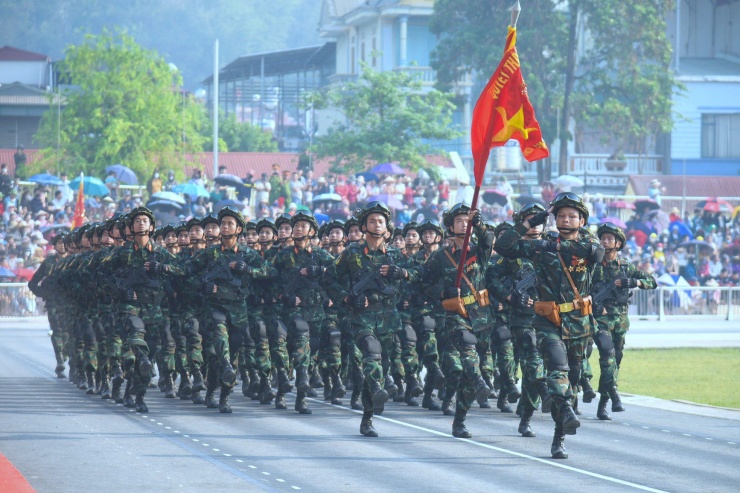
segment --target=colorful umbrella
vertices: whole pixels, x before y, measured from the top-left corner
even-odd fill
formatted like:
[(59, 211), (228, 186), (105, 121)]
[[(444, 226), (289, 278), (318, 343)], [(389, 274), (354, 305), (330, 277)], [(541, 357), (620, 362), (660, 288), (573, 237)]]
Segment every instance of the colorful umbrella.
[(185, 195), (189, 195), (191, 199), (195, 199), (199, 197), (209, 198), (210, 196), (209, 192), (205, 188), (195, 184), (191, 183), (185, 183), (183, 184), (179, 184), (172, 188), (172, 192)]
[(376, 166), (369, 171), (378, 174), (404, 175), (407, 173), (396, 163), (384, 163)]
[(377, 201), (385, 203), (389, 208), (397, 210), (402, 210), (404, 206), (398, 199), (395, 195), (385, 194), (380, 194), (368, 198), (368, 202)]
[[(109, 190), (101, 180), (95, 177), (85, 176), (83, 179), (83, 194), (91, 196), (104, 196), (109, 194)], [(80, 178), (78, 177), (70, 182), (69, 186), (74, 190), (78, 190), (80, 183)]]
[(138, 185), (138, 179), (135, 173), (129, 168), (121, 164), (115, 164), (110, 166), (106, 167), (106, 173), (114, 172), (114, 175), (118, 181), (126, 184), (133, 185)]
[(634, 205), (637, 211), (643, 211), (647, 209), (654, 210), (659, 209), (660, 205), (656, 201), (652, 199), (642, 199), (634, 201)]
[(162, 200), (184, 205), (186, 203), (185, 199), (176, 193), (167, 191), (163, 191), (152, 194), (151, 199), (154, 200)]
[(43, 185), (53, 186), (57, 186), (64, 185), (64, 183), (61, 179), (56, 176), (46, 173), (41, 174), (37, 174), (30, 177), (27, 181)]
[(504, 193), (497, 190), (488, 190), (483, 192), (482, 199), (487, 203), (492, 205), (496, 204), (501, 206), (505, 206), (508, 202), (508, 198)]
[(632, 203), (622, 200), (617, 200), (608, 204), (609, 209), (610, 208), (635, 210), (635, 205)]

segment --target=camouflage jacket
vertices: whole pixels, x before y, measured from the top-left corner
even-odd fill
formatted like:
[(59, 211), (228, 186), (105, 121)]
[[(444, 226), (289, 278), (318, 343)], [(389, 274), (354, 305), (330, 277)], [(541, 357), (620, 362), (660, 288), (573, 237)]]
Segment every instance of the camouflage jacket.
[[(655, 289), (657, 286), (657, 282), (651, 274), (641, 271), (633, 264), (624, 259), (617, 258), (609, 262), (605, 259), (596, 266), (593, 277), (593, 284), (611, 281), (619, 276), (623, 270), (627, 278), (633, 278), (642, 281), (643, 289)], [(628, 306), (627, 303), (618, 304), (613, 302), (607, 302), (604, 306), (607, 315), (626, 315)], [(598, 317), (603, 314), (595, 311), (594, 315)]]
[[(541, 301), (551, 301), (559, 304), (572, 303), (576, 297), (556, 253), (536, 251), (536, 243), (522, 238), (527, 231), (526, 225), (520, 223), (504, 232), (496, 243), (497, 251), (509, 258), (524, 258), (532, 260), (536, 269), (538, 285), (537, 292)], [(592, 277), (598, 261), (603, 257), (603, 248), (595, 237), (589, 234), (582, 234), (575, 240), (558, 240), (559, 251), (577, 289), (582, 297), (588, 296), (591, 290)], [(569, 339), (589, 336), (594, 329), (591, 315), (582, 316), (578, 309), (561, 313), (562, 326), (560, 328), (544, 317), (537, 315), (535, 319), (535, 327), (539, 330), (558, 332), (563, 339)]]
[(60, 258), (57, 254), (53, 254), (46, 257), (34, 274), (28, 283), (28, 287), (34, 295), (44, 298), (47, 305), (55, 301), (53, 291), (49, 291), (43, 281), (45, 281), (51, 273), (55, 265), (59, 262)]
[(326, 269), (333, 264), (333, 258), (329, 253), (322, 249), (309, 246), (305, 248), (300, 248), (296, 246), (282, 248), (275, 256), (273, 262), (279, 274), (279, 285), (281, 292), (277, 295), (278, 299), (289, 292), (301, 300), (299, 306), (283, 306), (283, 315), (288, 319), (298, 315), (307, 321), (317, 322), (325, 319), (324, 302), (327, 298), (325, 289), (321, 282), (322, 275), (312, 279), (301, 274), (300, 270), (305, 267), (316, 266)]
[[(454, 243), (450, 246), (436, 250), (422, 266), (422, 277), (421, 282), (423, 292), (437, 303), (441, 303), (444, 291), (455, 287), (458, 264), (461, 258), (462, 250), (457, 248)], [(476, 237), (480, 240), (476, 243), (471, 240), (463, 273), (470, 282), (475, 290), (479, 292), (486, 289), (486, 271), (491, 258), (494, 235), (482, 226), (475, 228)], [(465, 303), (468, 314), (467, 319), (456, 313), (452, 312), (447, 312), (447, 321), (453, 320), (456, 325), (467, 327), (475, 331), (479, 331), (491, 328), (493, 324), (493, 315), (490, 305), (482, 307), (474, 300), (473, 291), (466, 280), (461, 278), (460, 289), (460, 295), (464, 300), (473, 301)], [(454, 262), (449, 259), (450, 255)]]
[[(523, 309), (516, 307), (507, 299), (514, 291), (517, 273), (530, 269), (534, 269), (534, 263), (528, 258), (509, 259), (499, 255), (495, 255), (487, 272), (487, 284), (490, 292), (497, 303), (503, 304), (503, 310), (499, 311), (494, 310), (498, 322), (502, 322), (511, 327), (525, 327), (533, 325), (535, 314), (533, 308)], [(540, 300), (536, 288), (532, 288), (526, 291), (534, 301)]]
[[(433, 318), (445, 317), (445, 312), (438, 299), (433, 299), (426, 294), (424, 287), (421, 283), (408, 283), (409, 291), (409, 311), (412, 319), (417, 320), (424, 316), (429, 316)], [(410, 258), (410, 265), (418, 267), (423, 271), (423, 266), (432, 255), (423, 248)], [(436, 281), (440, 286), (441, 291), (442, 279)]]

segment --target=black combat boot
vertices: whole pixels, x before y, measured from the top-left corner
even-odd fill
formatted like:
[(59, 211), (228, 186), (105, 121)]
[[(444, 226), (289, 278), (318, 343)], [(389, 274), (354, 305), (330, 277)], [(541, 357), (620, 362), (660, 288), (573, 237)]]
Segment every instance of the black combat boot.
[(513, 410), (507, 401), (507, 394), (502, 388), (499, 392), (499, 395), (497, 399), (497, 408), (503, 413), (513, 413)]
[(425, 377), (423, 392), (424, 397), (423, 398), (421, 406), (426, 409), (433, 411), (438, 411), (442, 409), (439, 405), (434, 399), (432, 395), (435, 387), (435, 383), (434, 378), (428, 371)]
[(389, 397), (388, 392), (383, 388), (382, 388), (378, 382), (374, 382), (369, 386), (370, 396), (372, 401), (372, 405), (374, 414), (380, 415), (384, 410), (384, 404), (388, 401)]
[(564, 445), (565, 434), (563, 431), (561, 426), (557, 425), (556, 424), (553, 440), (551, 447), (551, 454), (552, 458), (557, 459), (567, 459), (568, 455)]
[(278, 387), (279, 393), (286, 394), (292, 391), (293, 389), (291, 382), (286, 370), (281, 368), (277, 370), (277, 375)]
[(178, 394), (181, 400), (185, 400), (190, 399), (193, 389), (191, 381), (189, 376), (187, 372), (183, 370), (180, 373), (181, 382), (180, 383)]
[[(257, 370), (250, 370), (248, 374), (248, 379), (249, 383), (246, 389), (246, 394), (244, 394), (244, 386), (243, 389), (243, 394), (248, 397), (252, 400), (257, 400), (259, 397), (260, 391), (262, 387), (262, 378)], [(269, 376), (267, 376), (269, 382)]]
[(204, 398), (201, 394), (201, 390), (196, 392), (192, 392), (191, 395), (191, 400), (193, 404), (204, 404), (205, 402)]
[(123, 399), (123, 403), (124, 407), (129, 408), (135, 408), (135, 402), (131, 395), (131, 391), (130, 391), (132, 384), (131, 380), (128, 380), (126, 386), (124, 393)]
[(213, 409), (218, 408), (218, 404), (215, 400), (215, 388), (209, 388), (207, 390), (204, 402), (204, 403), (208, 409), (209, 408)]
[(310, 372), (310, 377), (309, 382), (310, 386), (314, 389), (321, 388), (324, 386), (324, 379), (322, 374), (320, 374), (318, 370), (314, 367)]
[(146, 354), (141, 354), (137, 356), (138, 366), (138, 372), (142, 379), (146, 380), (152, 378), (153, 367), (151, 361)]
[(324, 383), (323, 388), (323, 397), (325, 402), (330, 402), (332, 393), (333, 392), (332, 383), (329, 376), (329, 369), (325, 368), (320, 371), (322, 379)]
[(114, 361), (111, 366), (111, 381), (114, 386), (117, 382), (119, 388), (123, 384), (124, 380), (123, 372), (119, 361)]
[(399, 375), (393, 375), (394, 385), (398, 388), (396, 396), (393, 398), (393, 402), (404, 402), (405, 390), (403, 378)]
[(331, 400), (332, 404), (338, 405), (342, 405), (341, 398), (346, 394), (346, 390), (341, 378), (339, 368), (332, 368), (329, 373), (331, 380), (332, 393), (331, 394)]
[(532, 429), (530, 425), (530, 421), (534, 411), (532, 410), (522, 409), (522, 414), (518, 428), (518, 432), (524, 437), (536, 437), (535, 433)]
[(101, 374), (102, 385), (101, 388), (101, 398), (107, 400), (112, 399), (112, 394), (110, 384), (110, 380), (107, 371), (102, 371)]
[(406, 393), (411, 395), (413, 397), (418, 397), (422, 395), (424, 391), (417, 378), (416, 374), (406, 375), (406, 386), (407, 388)]
[(242, 395), (246, 397), (248, 394), (248, 389), (251, 381), (248, 372), (244, 366), (239, 366), (239, 378), (241, 382)]
[(272, 401), (277, 395), (270, 383), (269, 376), (263, 376), (260, 380), (260, 387), (259, 396), (260, 404), (264, 405), (268, 405), (272, 403)]
[(443, 415), (448, 416), (455, 416), (455, 406), (452, 399), (454, 397), (454, 393), (451, 394), (448, 392), (442, 402), (441, 408)]
[(206, 389), (206, 385), (205, 385), (201, 371), (198, 367), (192, 370), (193, 383), (191, 392), (196, 393)]
[(299, 391), (298, 392), (296, 398), (295, 405), (294, 409), (300, 414), (312, 414), (312, 410), (308, 406), (305, 399), (307, 394)]
[(61, 379), (66, 377), (64, 373), (65, 369), (65, 365), (63, 361), (60, 362), (59, 361), (55, 369), (56, 376)]
[(223, 385), (222, 384), (218, 406), (220, 413), (228, 414), (232, 413), (232, 409), (229, 403), (229, 396), (233, 388)]
[(157, 387), (160, 391), (161, 392), (166, 392), (167, 390), (167, 376), (168, 372), (160, 365), (159, 368), (160, 372), (159, 373), (159, 377), (157, 383)]
[(580, 426), (580, 422), (574, 412), (570, 402), (566, 400), (561, 406), (561, 410), (560, 411), (562, 427), (563, 432), (567, 435), (575, 435), (578, 427)]
[(597, 418), (600, 420), (611, 420), (610, 416), (606, 409), (607, 404), (609, 400), (608, 394), (602, 393), (599, 400), (598, 404), (597, 413)]
[(287, 409), (287, 405), (286, 403), (284, 394), (279, 391), (278, 392), (275, 399), (275, 409), (281, 410), (285, 410)]
[(589, 403), (598, 396), (591, 386), (588, 378), (582, 377), (580, 381), (580, 385), (582, 389), (583, 393), (583, 397), (582, 399), (584, 403)]
[(427, 366), (427, 378), (431, 378), (433, 389), (440, 390), (444, 389), (445, 383), (445, 378), (443, 373), (440, 367), (436, 362)]
[(77, 385), (78, 389), (83, 390), (87, 390), (88, 388), (87, 372), (83, 370), (78, 369), (77, 374)]
[(176, 398), (176, 393), (174, 389), (174, 384), (172, 374), (168, 371), (163, 372), (165, 375), (164, 382), (164, 386), (165, 398)]
[(297, 391), (303, 393), (305, 396), (311, 388), (307, 370), (305, 367), (303, 367), (296, 370), (296, 387)]
[(102, 394), (104, 369), (102, 368), (98, 368), (98, 370), (94, 373), (96, 386), (95, 384), (95, 395), (100, 395)]
[(234, 384), (236, 381), (236, 377), (237, 375), (232, 365), (226, 358), (221, 361), (222, 371), (222, 376), (221, 374), (222, 381), (228, 384)]
[(356, 368), (352, 370), (352, 380), (353, 380), (351, 400), (350, 405), (353, 410), (363, 410), (364, 408), (362, 402), (362, 395), (364, 384), (364, 376), (360, 370)]
[(512, 404), (517, 403), (521, 396), (521, 394), (513, 380), (511, 380), (509, 384), (507, 395), (508, 402)]
[(498, 368), (497, 367), (494, 371), (493, 378), (493, 385), (494, 391), (499, 392), (501, 389), (501, 376), (500, 372)]
[(552, 409), (552, 398), (548, 391), (548, 387), (546, 382), (542, 381), (537, 386), (537, 390), (540, 397), (542, 401), (541, 412), (544, 413), (550, 414)]
[(88, 395), (92, 395), (96, 392), (95, 372), (91, 371), (92, 370), (87, 370), (86, 372), (87, 386), (86, 394)]
[(135, 407), (136, 412), (141, 413), (148, 413), (149, 411), (147, 406), (144, 401), (144, 397), (147, 391), (142, 391), (136, 394)]
[(391, 400), (395, 398), (398, 393), (398, 387), (394, 383), (390, 376), (385, 375), (384, 389), (388, 395), (388, 399)]
[(121, 395), (121, 385), (123, 381), (112, 380), (111, 387), (111, 398), (114, 402), (118, 404), (123, 403), (123, 399)]
[(457, 438), (472, 438), (472, 435), (466, 427), (465, 424), (465, 420), (467, 412), (462, 410), (458, 407), (455, 412), (452, 427), (452, 435)]
[(373, 413), (372, 408), (368, 411), (364, 411), (360, 427), (360, 433), (366, 437), (378, 437), (378, 433), (374, 428), (372, 423), (373, 419)]
[(578, 416), (582, 415), (582, 413), (579, 407), (579, 399), (577, 394), (575, 394), (573, 400), (573, 405), (572, 405), (574, 413)]
[(615, 386), (608, 390), (609, 398), (611, 398), (612, 404), (611, 408), (612, 412), (621, 412), (626, 411), (622, 403), (616, 387)]
[[(492, 376), (489, 372), (482, 372), (483, 378), (490, 390), (488, 398), (491, 399), (498, 399), (498, 393), (494, 387)], [(490, 404), (488, 407), (480, 406), (486, 408), (490, 408)], [(485, 401), (488, 403), (488, 400)]]
[(490, 389), (486, 383), (482, 376), (478, 376), (475, 385), (475, 397), (478, 402), (487, 400), (490, 393)]

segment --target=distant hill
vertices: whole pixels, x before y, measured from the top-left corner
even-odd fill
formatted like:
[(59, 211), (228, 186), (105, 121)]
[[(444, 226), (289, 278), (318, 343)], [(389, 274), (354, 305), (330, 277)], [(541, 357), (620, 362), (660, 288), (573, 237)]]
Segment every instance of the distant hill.
[(321, 2), (317, 0), (130, 0), (123, 2), (104, 0), (28, 0), (24, 1), (0, 0), (0, 45), (8, 45), (49, 55), (55, 60), (61, 59), (65, 46), (81, 42), (85, 34), (97, 34), (104, 28), (124, 28), (143, 46), (157, 51), (181, 71), (186, 88), (193, 90), (199, 87), (200, 81), (213, 72), (213, 42), (218, 37), (220, 41), (220, 61), (222, 66), (240, 55), (317, 44), (321, 42), (317, 31)]

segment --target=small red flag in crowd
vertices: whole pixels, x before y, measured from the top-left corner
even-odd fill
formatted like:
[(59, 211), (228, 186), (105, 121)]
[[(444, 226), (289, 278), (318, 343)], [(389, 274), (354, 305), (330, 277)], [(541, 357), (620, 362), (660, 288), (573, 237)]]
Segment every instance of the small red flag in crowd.
[(75, 208), (75, 210), (71, 226), (72, 229), (82, 226), (83, 224), (85, 212), (84, 203), (84, 174), (80, 174), (80, 181), (78, 193)]

